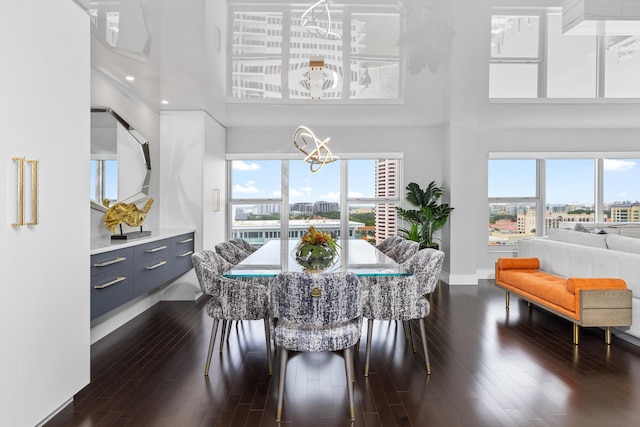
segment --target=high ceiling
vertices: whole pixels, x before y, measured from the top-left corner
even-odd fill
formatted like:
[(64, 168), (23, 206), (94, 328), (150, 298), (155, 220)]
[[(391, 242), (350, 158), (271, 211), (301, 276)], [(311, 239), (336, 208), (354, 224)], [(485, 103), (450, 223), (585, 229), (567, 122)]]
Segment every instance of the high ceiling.
[[(295, 118), (302, 118), (311, 125), (352, 126), (438, 126), (443, 120), (445, 68), (452, 33), (448, 25), (445, 0), (368, 0), (364, 3), (351, 0), (327, 0), (337, 33), (351, 26), (351, 36), (338, 47), (335, 41), (328, 44), (295, 30), (300, 16), (316, 1), (300, 1), (293, 6), (288, 2), (230, 0), (226, 3), (216, 0), (126, 0), (74, 0), (88, 11), (91, 18), (92, 72), (131, 96), (138, 97), (155, 109), (183, 110), (204, 109), (227, 127), (288, 127)], [(307, 57), (320, 52), (325, 60), (322, 100), (311, 100), (308, 89)], [(261, 28), (241, 24), (263, 18), (269, 22), (274, 19), (277, 24)], [(319, 17), (325, 6), (316, 4), (315, 12)], [(233, 77), (234, 89), (228, 81), (229, 72)], [(261, 44), (257, 50), (251, 47), (257, 43)], [(257, 85), (258, 91), (247, 90)], [(237, 33), (228, 32), (228, 25)], [(330, 49), (340, 51), (334, 56)], [(327, 22), (319, 19), (319, 26)]]

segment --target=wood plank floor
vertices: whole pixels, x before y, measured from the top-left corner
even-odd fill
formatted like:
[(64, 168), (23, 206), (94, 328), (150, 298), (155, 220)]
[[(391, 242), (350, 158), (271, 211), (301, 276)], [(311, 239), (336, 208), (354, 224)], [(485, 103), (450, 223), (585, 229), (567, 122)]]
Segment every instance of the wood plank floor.
[[(583, 328), (579, 347), (572, 346), (572, 324), (513, 298), (508, 315), (504, 307), (504, 294), (488, 280), (477, 286), (440, 286), (432, 298), (432, 312), (426, 323), (433, 375), (426, 377), (422, 353), (414, 353), (396, 322), (375, 322), (370, 377), (363, 377), (365, 326), (360, 352), (356, 354), (356, 422), (348, 422), (343, 358), (338, 354), (295, 354), (288, 363), (282, 426), (636, 426), (640, 425), (640, 349), (614, 337), (612, 346), (606, 346), (601, 329)], [(91, 347), (91, 383), (75, 396), (74, 402), (47, 423), (46, 427), (69, 426), (276, 426), (277, 368), (273, 377), (268, 376), (262, 322), (244, 322), (232, 335), (220, 358), (216, 347), (208, 380), (203, 371), (212, 321), (203, 310), (204, 298), (196, 302), (161, 302)]]

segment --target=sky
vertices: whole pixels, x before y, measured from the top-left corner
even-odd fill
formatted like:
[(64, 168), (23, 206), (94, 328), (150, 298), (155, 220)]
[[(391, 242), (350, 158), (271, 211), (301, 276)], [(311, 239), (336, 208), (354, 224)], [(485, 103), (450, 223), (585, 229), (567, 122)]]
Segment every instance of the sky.
[[(577, 203), (594, 204), (595, 163), (593, 159), (547, 159), (546, 164), (546, 204), (564, 204)], [(489, 160), (489, 197), (514, 197), (535, 196), (535, 159), (524, 159), (522, 160)], [(604, 159), (604, 204), (627, 201), (640, 201), (640, 159)]]
[[(327, 164), (317, 173), (311, 173), (308, 164), (300, 160), (290, 160), (289, 191), (289, 203), (323, 201), (340, 202), (340, 161)], [(277, 160), (242, 161), (235, 160), (233, 164), (232, 173), (232, 197), (237, 198), (281, 198), (281, 161)], [(375, 160), (349, 160), (349, 197), (374, 197)]]

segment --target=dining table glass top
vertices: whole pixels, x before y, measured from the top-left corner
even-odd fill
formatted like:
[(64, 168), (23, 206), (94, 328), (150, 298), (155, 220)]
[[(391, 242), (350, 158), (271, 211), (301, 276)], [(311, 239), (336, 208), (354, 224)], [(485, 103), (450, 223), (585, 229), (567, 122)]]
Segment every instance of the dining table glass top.
[(406, 276), (412, 273), (366, 241), (358, 239), (339, 240), (335, 257), (320, 269), (310, 268), (308, 264), (299, 261), (296, 257), (296, 247), (299, 243), (299, 239), (277, 239), (268, 241), (261, 247), (222, 275), (226, 277), (267, 277), (274, 276), (282, 272), (352, 272), (359, 276)]

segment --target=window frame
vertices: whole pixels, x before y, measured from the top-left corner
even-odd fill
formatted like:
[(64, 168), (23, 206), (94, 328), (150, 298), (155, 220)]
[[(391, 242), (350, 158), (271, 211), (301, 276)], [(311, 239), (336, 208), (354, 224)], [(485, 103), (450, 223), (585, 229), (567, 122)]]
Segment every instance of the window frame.
[[(596, 34), (595, 53), (595, 65), (596, 69), (595, 76), (595, 96), (575, 98), (569, 97), (547, 97), (548, 45), (549, 41), (548, 32), (549, 15), (562, 13), (562, 9), (557, 7), (520, 9), (514, 8), (503, 8), (497, 7), (491, 9), (489, 28), (494, 16), (540, 16), (539, 51), (540, 55), (538, 64), (537, 97), (533, 98), (518, 98), (492, 97), (488, 86), (488, 98), (490, 103), (565, 103), (569, 101), (573, 103), (640, 103), (640, 97), (605, 97), (606, 69), (606, 35)], [(529, 58), (496, 58), (489, 54), (489, 68), (492, 64), (509, 63), (532, 63)], [(488, 75), (490, 83), (490, 70)]]
[[(225, 234), (227, 240), (232, 237), (234, 219), (233, 212), (233, 206), (251, 204), (255, 205), (262, 204), (280, 204), (280, 236), (289, 236), (289, 216), (290, 212), (289, 189), (289, 162), (294, 161), (301, 161), (300, 157), (296, 155), (241, 154), (231, 155), (226, 156), (227, 180), (227, 223)], [(400, 202), (403, 174), (403, 153), (377, 153), (373, 154), (339, 154), (341, 171), (340, 184), (340, 208), (341, 214), (340, 219), (341, 223), (340, 232), (341, 236), (349, 236), (349, 206), (355, 204), (393, 203), (398, 207)], [(233, 160), (281, 160), (281, 198), (232, 198), (232, 164)], [(382, 159), (397, 159), (396, 180), (397, 190), (395, 196), (387, 197), (348, 197), (349, 186), (348, 181), (348, 160), (379, 160)]]
[[(605, 159), (638, 159), (638, 154), (629, 152), (609, 152), (605, 153), (599, 152), (590, 152), (524, 153), (490, 152), (487, 161), (487, 173), (490, 160), (502, 159), (509, 160), (536, 159), (537, 164), (536, 171), (536, 181), (537, 185), (535, 197), (488, 197), (488, 205), (494, 203), (530, 203), (535, 202), (544, 209), (536, 209), (536, 237), (542, 237), (547, 234), (545, 213), (548, 205), (546, 201), (546, 160), (563, 159), (589, 159), (594, 160), (594, 223), (604, 223), (604, 177)], [(487, 244), (490, 253), (503, 251), (507, 248), (512, 251), (518, 245), (491, 245)]]

